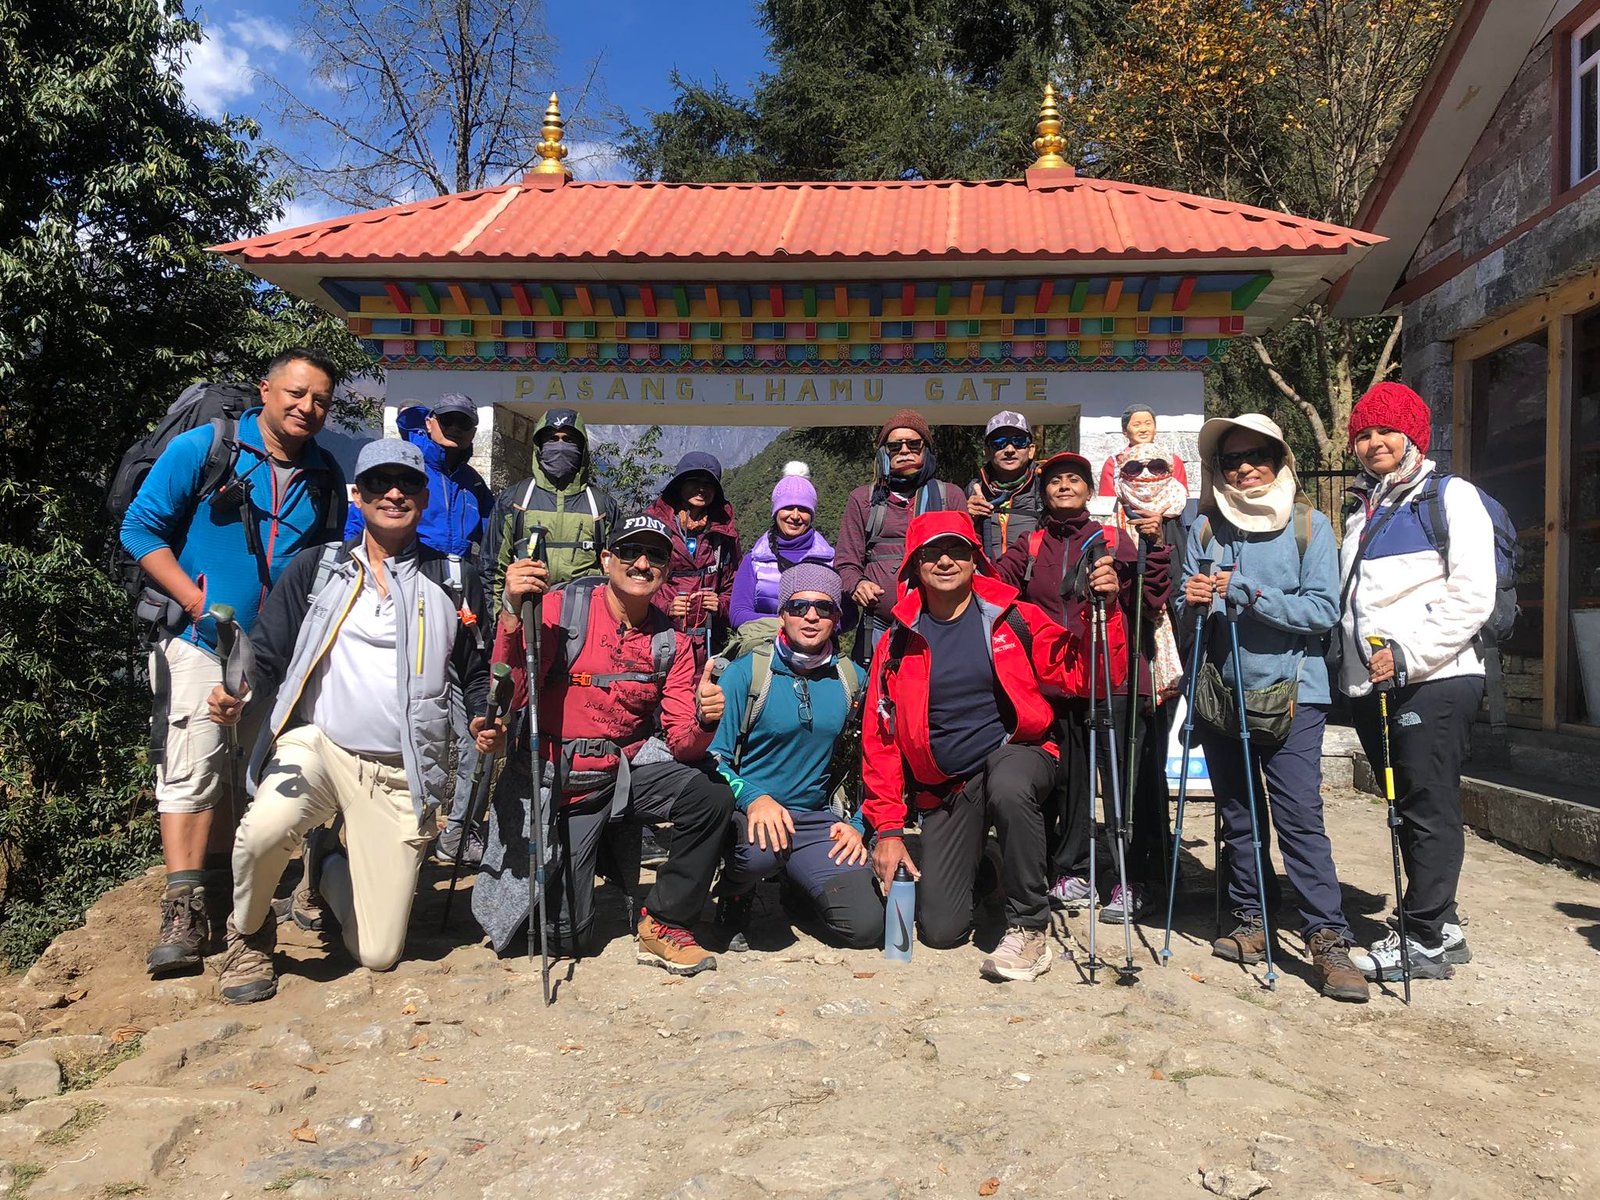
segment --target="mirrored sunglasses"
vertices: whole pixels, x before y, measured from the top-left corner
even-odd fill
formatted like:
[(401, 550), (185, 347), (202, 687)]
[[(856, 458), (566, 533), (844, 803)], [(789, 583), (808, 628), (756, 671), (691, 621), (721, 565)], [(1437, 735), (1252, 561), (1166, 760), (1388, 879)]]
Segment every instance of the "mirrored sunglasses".
[(955, 562), (974, 561), (976, 549), (970, 542), (953, 540), (922, 547), (917, 553), (920, 561), (925, 564), (935, 564), (947, 556)]
[(1033, 439), (1030, 434), (1018, 432), (1007, 434), (998, 434), (987, 439), (988, 448), (993, 452), (997, 452), (1007, 447), (1019, 449), (1025, 449), (1033, 446)]

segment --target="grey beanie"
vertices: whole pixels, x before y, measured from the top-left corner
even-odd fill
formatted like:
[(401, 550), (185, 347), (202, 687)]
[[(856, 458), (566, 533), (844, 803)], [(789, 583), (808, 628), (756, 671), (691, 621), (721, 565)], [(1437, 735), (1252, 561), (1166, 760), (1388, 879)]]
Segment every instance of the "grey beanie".
[(780, 607), (799, 592), (821, 592), (828, 596), (836, 606), (842, 605), (842, 583), (839, 575), (832, 567), (820, 562), (802, 562), (785, 569), (780, 577), (779, 598)]

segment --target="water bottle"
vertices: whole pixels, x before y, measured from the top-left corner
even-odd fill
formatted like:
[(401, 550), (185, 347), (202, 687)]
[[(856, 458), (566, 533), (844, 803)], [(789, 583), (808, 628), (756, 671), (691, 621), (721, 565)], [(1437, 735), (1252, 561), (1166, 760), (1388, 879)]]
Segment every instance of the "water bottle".
[(912, 956), (915, 904), (915, 884), (906, 866), (902, 864), (897, 868), (887, 898), (885, 918), (884, 957), (889, 961), (909, 962)]

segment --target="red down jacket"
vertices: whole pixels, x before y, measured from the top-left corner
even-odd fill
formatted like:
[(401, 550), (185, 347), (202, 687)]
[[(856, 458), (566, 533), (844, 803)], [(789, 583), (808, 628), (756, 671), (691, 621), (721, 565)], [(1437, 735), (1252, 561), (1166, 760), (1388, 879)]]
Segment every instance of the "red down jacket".
[[(923, 810), (940, 806), (950, 782), (933, 759), (929, 715), (929, 646), (915, 627), (922, 610), (922, 589), (910, 582), (917, 550), (931, 540), (952, 534), (974, 537), (971, 521), (965, 512), (934, 512), (915, 517), (908, 532), (901, 576), (905, 591), (893, 608), (893, 622), (875, 646), (863, 712), (863, 818), (876, 835), (897, 835), (909, 818), (908, 799)], [(1002, 713), (1011, 724), (1010, 741), (1057, 750), (1050, 738), (1055, 715), (1050, 697), (1088, 695), (1088, 629), (1070, 631), (1053, 622), (1039, 606), (1020, 600), (1017, 589), (993, 577), (993, 569), (980, 548), (972, 590), (990, 634), (990, 648)], [(1113, 634), (1110, 650), (1115, 682), (1126, 680), (1127, 644)], [(1006, 614), (1014, 610), (1025, 623), (1032, 640), (1031, 659)], [(890, 671), (891, 648), (898, 633), (903, 643), (899, 667)]]

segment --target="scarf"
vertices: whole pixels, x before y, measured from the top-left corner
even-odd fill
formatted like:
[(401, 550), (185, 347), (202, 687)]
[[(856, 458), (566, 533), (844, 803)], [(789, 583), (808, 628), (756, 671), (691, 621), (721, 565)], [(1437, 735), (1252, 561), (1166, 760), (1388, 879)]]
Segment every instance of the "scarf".
[(980, 469), (979, 478), (987, 497), (997, 508), (1009, 506), (1018, 494), (1025, 489), (1034, 485), (1036, 478), (1037, 465), (1029, 462), (1015, 480), (1008, 482), (997, 481), (991, 478), (987, 466)]
[(805, 560), (814, 546), (817, 536), (815, 529), (809, 529), (795, 538), (785, 538), (780, 535), (775, 525), (768, 530), (766, 540), (768, 549), (779, 566), (780, 571)]
[[(1116, 455), (1114, 461), (1115, 494), (1118, 502), (1117, 516), (1119, 524), (1124, 530), (1132, 529), (1128, 511), (1136, 511), (1142, 517), (1156, 516), (1169, 518), (1181, 516), (1188, 499), (1187, 491), (1171, 472), (1171, 458), (1151, 443), (1130, 446)], [(1158, 474), (1143, 473), (1131, 480), (1123, 476), (1122, 469), (1128, 462), (1149, 463), (1160, 460), (1168, 465), (1166, 471)]]
[(1424, 472), (1431, 463), (1417, 446), (1408, 437), (1401, 461), (1395, 470), (1379, 477), (1362, 466), (1360, 479), (1351, 488), (1363, 498), (1368, 515), (1393, 494), (1408, 489)]
[(831, 641), (818, 651), (812, 652), (804, 652), (793, 646), (789, 641), (786, 634), (780, 629), (775, 642), (775, 648), (780, 657), (794, 669), (806, 672), (816, 671), (830, 663), (834, 656)]

